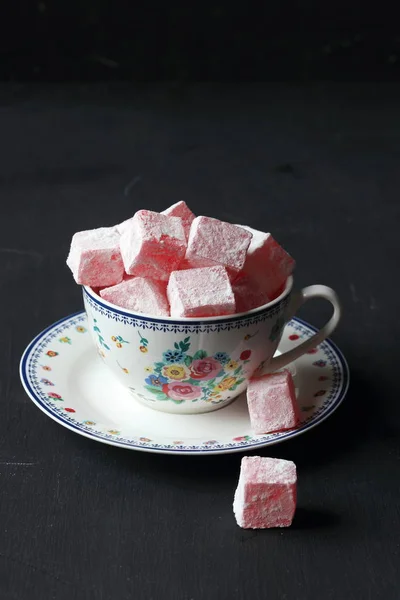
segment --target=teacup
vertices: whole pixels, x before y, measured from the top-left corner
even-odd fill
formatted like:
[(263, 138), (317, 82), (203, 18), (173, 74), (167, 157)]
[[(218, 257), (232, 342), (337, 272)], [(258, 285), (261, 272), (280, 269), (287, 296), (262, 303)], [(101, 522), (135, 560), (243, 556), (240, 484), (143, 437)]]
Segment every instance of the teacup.
[[(212, 411), (225, 406), (244, 391), (250, 378), (255, 372), (264, 373), (280, 369), (323, 341), (335, 328), (339, 322), (341, 310), (337, 295), (332, 289), (322, 285), (309, 286), (297, 293), (292, 292), (294, 280), (290, 277), (282, 294), (270, 303), (244, 313), (226, 316), (202, 318), (190, 318), (154, 317), (133, 312), (116, 306), (102, 299), (89, 287), (83, 287), (84, 303), (93, 340), (104, 363), (123, 385), (130, 390), (134, 398), (156, 410), (173, 413), (193, 414)], [(285, 325), (307, 299), (321, 297), (330, 301), (334, 307), (333, 315), (325, 326), (310, 338), (286, 353), (274, 357)]]

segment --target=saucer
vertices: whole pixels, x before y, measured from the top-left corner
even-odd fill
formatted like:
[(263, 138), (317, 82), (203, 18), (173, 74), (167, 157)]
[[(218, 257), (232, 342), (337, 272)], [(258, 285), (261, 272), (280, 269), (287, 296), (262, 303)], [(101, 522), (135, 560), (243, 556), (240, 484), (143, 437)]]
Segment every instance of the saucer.
[[(271, 434), (255, 435), (251, 429), (244, 393), (228, 406), (216, 411), (197, 415), (180, 415), (158, 412), (139, 403), (107, 370), (97, 354), (87, 328), (86, 314), (81, 312), (58, 321), (42, 332), (29, 344), (21, 359), (20, 374), (23, 385), (28, 395), (41, 410), (64, 427), (94, 440), (125, 448), (156, 453), (198, 455), (231, 453), (257, 449), (289, 439), (306, 432), (330, 416), (343, 400), (349, 385), (349, 370), (346, 360), (338, 348), (329, 339), (304, 355), (291, 366), (302, 416), (301, 425), (294, 430)], [(284, 353), (315, 333), (315, 328), (295, 317), (285, 328), (279, 348)]]

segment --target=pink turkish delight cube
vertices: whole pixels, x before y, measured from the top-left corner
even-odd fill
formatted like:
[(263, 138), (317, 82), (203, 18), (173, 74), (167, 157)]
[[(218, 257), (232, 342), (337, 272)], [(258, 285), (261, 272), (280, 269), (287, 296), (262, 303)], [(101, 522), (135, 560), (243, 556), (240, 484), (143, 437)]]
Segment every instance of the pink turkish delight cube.
[(220, 265), (226, 268), (232, 279), (241, 271), (245, 263), (246, 255), (248, 249), (252, 238), (252, 234), (244, 229), (235, 225), (212, 218), (204, 216), (198, 216), (192, 222), (185, 259), (189, 262), (192, 267), (207, 267), (215, 265)]
[(269, 302), (269, 298), (257, 281), (245, 275), (239, 275), (232, 284), (232, 288), (235, 296), (236, 308), (237, 313), (245, 312), (261, 306)]
[(111, 303), (120, 307), (136, 312), (156, 316), (169, 316), (169, 306), (166, 294), (166, 283), (139, 277), (131, 277), (114, 286), (102, 289), (100, 292), (101, 297)]
[(228, 274), (225, 268), (220, 266), (174, 271), (170, 277), (167, 292), (172, 317), (204, 317), (233, 314), (235, 310), (235, 300)]
[(252, 237), (247, 253), (246, 260), (243, 269), (244, 273), (254, 280), (257, 281), (272, 301), (280, 293), (288, 277), (293, 271), (295, 264), (294, 260), (276, 241), (270, 233), (265, 233), (242, 225), (242, 229), (251, 233)]
[(130, 227), (133, 217), (131, 217), (129, 218), (115, 226), (116, 231), (121, 235)]
[(160, 213), (168, 216), (172, 216), (181, 218), (182, 220), (183, 227), (185, 231), (186, 239), (188, 239), (191, 225), (195, 217), (194, 213), (192, 212), (184, 201), (179, 201)]
[(171, 217), (146, 210), (139, 210), (124, 229), (120, 239), (120, 248), (126, 274), (168, 281), (170, 273), (177, 269), (185, 254), (186, 248), (186, 238), (181, 218)]
[(278, 527), (287, 527), (291, 525), (295, 513), (297, 494), (297, 476), (295, 463), (287, 460), (255, 456), (242, 458), (238, 487), (235, 492), (233, 510), (238, 525), (243, 528), (260, 529)]
[(283, 370), (278, 372), (252, 378), (248, 384), (247, 393), (247, 399), (252, 429), (257, 434), (276, 432), (295, 428), (300, 423), (300, 414), (297, 402), (294, 384), (292, 374), (287, 370)]
[(96, 288), (113, 285), (119, 283), (123, 277), (124, 269), (119, 244), (119, 236), (114, 227), (109, 228), (100, 228), (92, 230), (82, 231), (75, 234), (72, 239), (70, 251), (67, 259), (67, 263), (73, 274), (75, 281), (79, 284), (85, 285)]

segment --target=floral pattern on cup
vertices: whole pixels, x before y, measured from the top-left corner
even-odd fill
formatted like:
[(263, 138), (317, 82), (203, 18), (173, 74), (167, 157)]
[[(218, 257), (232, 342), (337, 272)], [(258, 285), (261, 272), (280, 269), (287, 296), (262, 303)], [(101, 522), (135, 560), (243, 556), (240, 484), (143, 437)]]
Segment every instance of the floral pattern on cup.
[(128, 344), (130, 343), (126, 340), (122, 338), (123, 337), (119, 335), (117, 336), (113, 335), (112, 337), (111, 335), (111, 341), (114, 342), (117, 348), (122, 348), (123, 344)]
[(243, 374), (243, 366), (250, 358), (252, 350), (246, 350), (241, 353), (239, 361), (234, 360), (225, 352), (217, 352), (210, 357), (205, 350), (199, 350), (192, 355), (190, 353), (190, 336), (174, 344), (174, 348), (166, 350), (163, 354), (163, 360), (145, 368), (145, 372), (149, 375), (145, 379), (145, 389), (154, 395), (157, 400), (170, 401), (179, 404), (186, 402), (196, 402), (200, 400), (216, 404), (224, 400), (221, 396), (221, 392), (233, 391), (245, 381)]
[(103, 335), (102, 337), (101, 331), (97, 323), (97, 319), (94, 318), (93, 321), (93, 329), (95, 332), (98, 338), (98, 341), (100, 345), (101, 346), (107, 350), (110, 350), (110, 348), (105, 341)]
[(120, 368), (125, 374), (129, 374), (129, 370), (125, 367), (122, 366), (119, 362), (118, 360), (117, 363)]
[(148, 340), (141, 334), (140, 330), (138, 330), (138, 334), (140, 339), (140, 344), (139, 348), (140, 352), (145, 353), (149, 352), (148, 351)]

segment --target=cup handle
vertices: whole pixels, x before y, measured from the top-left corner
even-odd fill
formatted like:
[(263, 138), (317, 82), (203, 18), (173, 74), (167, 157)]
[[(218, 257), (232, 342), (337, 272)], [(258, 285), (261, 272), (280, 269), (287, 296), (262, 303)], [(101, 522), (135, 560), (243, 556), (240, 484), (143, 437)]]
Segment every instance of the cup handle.
[(335, 291), (324, 285), (312, 285), (302, 289), (300, 292), (295, 293), (289, 305), (288, 314), (289, 316), (288, 321), (292, 318), (301, 306), (307, 301), (314, 298), (322, 298), (328, 300), (333, 306), (333, 314), (325, 326), (308, 339), (295, 348), (284, 353), (272, 359), (263, 371), (265, 373), (273, 372), (282, 368), (322, 342), (332, 333), (339, 323), (341, 316), (341, 307), (339, 299)]

